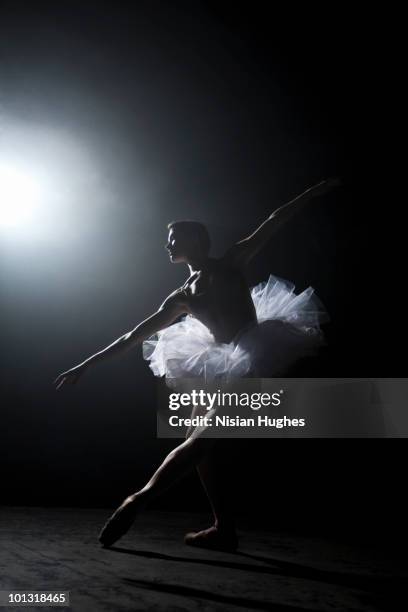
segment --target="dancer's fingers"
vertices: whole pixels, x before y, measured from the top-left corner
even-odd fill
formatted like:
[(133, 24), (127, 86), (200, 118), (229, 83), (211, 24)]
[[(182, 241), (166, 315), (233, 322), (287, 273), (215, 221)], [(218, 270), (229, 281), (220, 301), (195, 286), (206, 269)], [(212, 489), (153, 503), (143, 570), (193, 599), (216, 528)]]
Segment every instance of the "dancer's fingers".
[(54, 381), (54, 384), (58, 383), (61, 379), (65, 378), (69, 375), (69, 371), (64, 371), (58, 375)]
[(57, 390), (63, 385), (66, 380), (66, 376), (62, 377), (59, 383), (57, 384), (56, 389)]

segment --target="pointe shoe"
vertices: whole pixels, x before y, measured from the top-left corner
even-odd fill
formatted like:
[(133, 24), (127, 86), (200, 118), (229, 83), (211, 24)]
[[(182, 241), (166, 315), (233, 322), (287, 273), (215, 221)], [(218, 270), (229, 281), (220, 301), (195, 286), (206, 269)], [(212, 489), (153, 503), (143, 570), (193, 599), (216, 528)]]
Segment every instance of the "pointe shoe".
[(184, 540), (185, 544), (190, 546), (214, 550), (218, 550), (226, 552), (235, 552), (238, 547), (238, 539), (235, 532), (227, 533), (220, 531), (214, 526), (205, 530), (194, 532), (190, 532), (185, 535)]
[(125, 501), (114, 513), (105, 524), (100, 533), (98, 538), (104, 547), (110, 547), (128, 531), (135, 519), (136, 513), (134, 501), (127, 502)]

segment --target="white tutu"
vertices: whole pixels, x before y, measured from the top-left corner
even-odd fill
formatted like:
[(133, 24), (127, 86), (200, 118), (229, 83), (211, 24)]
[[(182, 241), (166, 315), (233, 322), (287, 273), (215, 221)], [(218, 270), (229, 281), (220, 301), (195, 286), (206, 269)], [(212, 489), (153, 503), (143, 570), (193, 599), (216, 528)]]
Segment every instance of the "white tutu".
[(297, 296), (294, 292), (295, 286), (291, 283), (271, 275), (268, 280), (252, 288), (251, 293), (257, 315), (258, 323), (242, 333), (237, 340), (227, 344), (216, 342), (208, 328), (196, 318), (188, 315), (181, 321), (159, 332), (143, 343), (143, 355), (155, 375), (168, 378), (184, 378), (226, 379), (251, 375), (269, 377), (283, 375), (288, 367), (303, 357), (313, 355), (323, 342), (323, 336), (319, 324), (329, 319), (325, 309), (310, 286)]

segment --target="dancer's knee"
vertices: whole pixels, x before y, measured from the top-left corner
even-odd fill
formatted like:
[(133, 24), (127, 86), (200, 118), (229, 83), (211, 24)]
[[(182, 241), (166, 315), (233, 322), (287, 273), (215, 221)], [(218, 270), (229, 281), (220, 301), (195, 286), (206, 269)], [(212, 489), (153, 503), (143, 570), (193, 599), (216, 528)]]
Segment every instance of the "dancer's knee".
[(213, 441), (209, 439), (196, 438), (189, 436), (184, 442), (173, 450), (168, 456), (169, 460), (173, 460), (178, 461), (188, 457), (191, 461), (195, 462), (199, 461), (202, 457), (213, 445)]
[(185, 443), (188, 448), (194, 462), (196, 463), (200, 462), (203, 457), (213, 448), (215, 440), (213, 439), (190, 436)]

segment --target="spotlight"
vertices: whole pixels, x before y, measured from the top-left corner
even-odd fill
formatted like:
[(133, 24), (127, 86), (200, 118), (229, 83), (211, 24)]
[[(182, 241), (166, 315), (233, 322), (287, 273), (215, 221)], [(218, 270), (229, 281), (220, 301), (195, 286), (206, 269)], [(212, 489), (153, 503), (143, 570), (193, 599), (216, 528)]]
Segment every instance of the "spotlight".
[(37, 207), (40, 201), (41, 193), (40, 185), (34, 178), (12, 166), (0, 165), (0, 226), (13, 227), (29, 222), (34, 218)]

